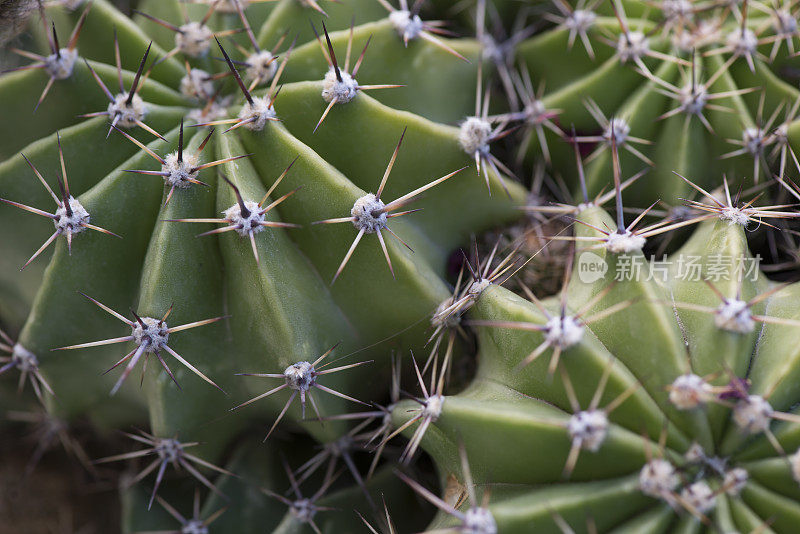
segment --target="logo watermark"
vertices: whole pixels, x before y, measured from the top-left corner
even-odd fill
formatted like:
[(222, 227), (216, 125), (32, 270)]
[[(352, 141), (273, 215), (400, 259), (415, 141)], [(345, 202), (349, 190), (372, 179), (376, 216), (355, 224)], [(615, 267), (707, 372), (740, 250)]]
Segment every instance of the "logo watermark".
[(582, 283), (590, 284), (604, 278), (608, 271), (609, 267), (604, 258), (590, 251), (586, 251), (580, 255), (577, 267), (578, 271), (578, 277)]
[(590, 251), (586, 251), (580, 254), (577, 264), (577, 273), (581, 282), (590, 284), (602, 279), (612, 279), (616, 281), (647, 281), (654, 280), (660, 283), (666, 283), (670, 277), (684, 281), (701, 281), (705, 280), (713, 282), (732, 280), (745, 280), (756, 281), (761, 260), (760, 254), (750, 258), (725, 256), (717, 253), (707, 256), (679, 255), (671, 257), (665, 256), (659, 260), (652, 256), (648, 259), (643, 256), (621, 255), (617, 256), (613, 272), (609, 272), (609, 265), (603, 257)]

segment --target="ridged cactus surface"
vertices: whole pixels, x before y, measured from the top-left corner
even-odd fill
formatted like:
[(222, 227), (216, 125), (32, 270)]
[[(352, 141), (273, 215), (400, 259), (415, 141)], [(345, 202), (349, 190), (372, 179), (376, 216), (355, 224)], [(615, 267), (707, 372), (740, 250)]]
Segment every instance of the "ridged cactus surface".
[(26, 31), (5, 46), (0, 57), (0, 229), (0, 399), (10, 448), (23, 422), (40, 424), (41, 441), (23, 476), (29, 478), (46, 446), (57, 438), (89, 479), (117, 495), (121, 532), (461, 532), (477, 534), (545, 532), (794, 532), (800, 518), (800, 370), (796, 232), (798, 92), (796, 86), (797, 8), (793, 2), (530, 2), (392, 3), (387, 0), (139, 1), (128, 16), (106, 0), (83, 2), (17, 2), (16, 13), (29, 16)]
[(545, 18), (555, 24), (517, 46), (518, 59), (534, 81), (527, 89), (519, 82), (514, 83), (518, 113), (527, 116), (534, 131), (543, 130), (545, 142), (541, 143), (536, 135), (525, 139), (520, 151), (530, 161), (549, 156), (577, 195), (580, 191), (569, 145), (558, 143), (550, 125), (555, 120), (568, 135), (573, 126), (579, 139), (596, 144), (587, 150), (586, 182), (591, 195), (608, 185), (609, 147), (612, 133), (620, 147), (623, 165), (632, 171), (647, 169), (648, 178), (632, 186), (629, 202), (643, 208), (658, 199), (675, 206), (675, 198), (692, 192), (673, 172), (694, 177), (697, 184), (714, 189), (722, 175), (748, 186), (770, 180), (774, 173), (792, 164), (787, 148), (797, 149), (795, 54), (796, 15), (791, 3), (751, 2), (709, 3), (668, 1), (664, 2), (604, 2), (573, 5), (557, 2)]

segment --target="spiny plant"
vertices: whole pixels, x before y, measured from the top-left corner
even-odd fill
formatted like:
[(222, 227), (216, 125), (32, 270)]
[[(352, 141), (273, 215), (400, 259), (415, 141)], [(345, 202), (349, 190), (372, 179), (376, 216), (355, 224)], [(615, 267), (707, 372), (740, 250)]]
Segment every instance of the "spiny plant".
[[(569, 262), (561, 292), (545, 300), (529, 290), (526, 299), (494, 284), (484, 289), (461, 322), (478, 329), (478, 368), (476, 378), (465, 390), (453, 395), (430, 395), (422, 384), (427, 426), (414, 429), (416, 441), (455, 477), (450, 483), (473, 495), (463, 508), (430, 497), (430, 493), (414, 482), (412, 486), (443, 511), (431, 528), (475, 528), (489, 514), (495, 527), (480, 527), (479, 532), (557, 531), (562, 521), (576, 531), (585, 531), (587, 515), (596, 531), (622, 532), (709, 531), (790, 531), (797, 504), (793, 467), (797, 447), (792, 338), (799, 324), (793, 303), (797, 284), (772, 284), (756, 269), (745, 239), (746, 216), (734, 221), (719, 212), (701, 222), (692, 237), (672, 255), (673, 262), (648, 261), (641, 251), (645, 240), (625, 227), (621, 210), (617, 222), (599, 207), (587, 206), (575, 219), (575, 268)], [(392, 414), (398, 426), (410, 421), (416, 403), (402, 400)], [(458, 449), (463, 448), (470, 470), (460, 465)], [(686, 265), (695, 262), (697, 275), (688, 275)], [(484, 496), (477, 500), (471, 485), (481, 488)], [(769, 209), (758, 213), (768, 221)], [(617, 199), (622, 196), (617, 178)]]
[[(4, 103), (25, 107), (34, 144), (9, 140), (2, 197), (10, 206), (46, 216), (56, 225), (33, 246), (47, 227), (32, 222), (4, 247), (3, 326), (14, 338), (4, 338), (3, 375), (17, 373), (35, 387), (54, 422), (90, 418), (98, 428), (122, 428), (140, 447), (110, 452), (98, 461), (150, 459), (129, 481), (149, 484), (148, 509), (159, 494), (167, 501), (172, 466), (214, 490), (213, 467), (230, 459), (229, 448), (246, 428), (265, 435), (270, 427), (283, 432), (262, 447), (270, 448), (293, 428), (277, 425), (284, 417), (303, 424), (329, 451), (349, 433), (346, 422), (312, 423), (305, 409), (321, 420), (345, 411), (349, 400), (377, 398), (390, 371), (387, 348), (424, 346), (427, 313), (450, 293), (445, 281), (448, 255), (471, 235), (515, 218), (525, 190), (513, 185), (507, 194), (487, 196), (484, 182), (460, 170), (472, 162), (458, 144), (459, 129), (379, 103), (361, 92), (396, 71), (404, 86), (414, 86), (416, 56), (431, 64), (425, 70), (459, 73), (465, 85), (475, 85), (479, 47), (474, 41), (421, 43), (408, 49), (392, 25), (353, 26), (353, 6), (335, 8), (324, 21), (300, 5), (289, 22), (277, 16), (289, 6), (235, 6), (232, 13), (217, 13), (217, 6), (172, 5), (176, 18), (159, 2), (139, 5), (141, 28), (101, 0), (67, 13), (58, 5), (44, 11), (51, 41), (71, 27), (72, 72), (41, 93), (42, 68), (14, 68), (2, 77)], [(57, 203), (55, 214), (40, 210), (42, 195), (19, 182), (19, 162)], [(193, 21), (209, 29), (205, 51), (185, 49), (180, 39)], [(255, 60), (241, 52), (266, 50), (272, 46), (265, 73), (254, 74)], [(103, 230), (121, 238), (117, 247), (94, 241), (84, 229)], [(234, 376), (256, 373), (281, 380), (268, 396), (258, 380)], [(325, 47), (321, 53), (307, 19), (324, 28)], [(142, 28), (176, 30), (168, 39), (148, 38)], [(297, 478), (307, 484), (318, 477), (314, 463)], [(280, 30), (276, 38), (267, 34), (266, 12)], [(360, 468), (343, 449), (334, 454), (346, 458), (357, 478)], [(383, 302), (387, 312), (376, 315), (366, 301)], [(404, 488), (389, 472), (381, 478), (378, 467), (374, 477)], [(74, 309), (74, 325), (58, 309), (65, 305)], [(223, 420), (224, 434), (206, 424), (215, 419)], [(501, 177), (492, 173), (490, 185), (498, 194)], [(133, 517), (124, 528), (137, 529), (142, 520)], [(363, 12), (385, 15), (379, 4)], [(20, 213), (2, 212), (15, 225)], [(448, 100), (452, 116), (465, 114)], [(379, 137), (388, 142), (382, 155), (377, 148)], [(35, 39), (40, 25), (34, 18), (30, 30)], [(466, 207), (474, 214), (466, 218), (458, 214)], [(327, 120), (314, 132), (326, 108)], [(291, 455), (293, 467), (306, 461)], [(89, 374), (92, 387), (80, 386)], [(315, 222), (348, 224), (311, 226)]]
[[(22, 46), (9, 51), (34, 63), (9, 63), (0, 80), (0, 105), (9, 128), (0, 132), (0, 223), (5, 231), (0, 259), (0, 398), (10, 420), (41, 424), (42, 438), (27, 473), (57, 437), (93, 478), (124, 461), (133, 469), (120, 475), (123, 532), (581, 532), (792, 532), (800, 517), (800, 452), (796, 340), (800, 327), (794, 284), (769, 281), (749, 249), (770, 249), (788, 274), (776, 246), (796, 225), (793, 126), (800, 95), (782, 78), (793, 61), (797, 29), (794, 2), (603, 2), (412, 4), (372, 1), (140, 1), (130, 19), (105, 0), (41, 3)], [(562, 289), (549, 297), (536, 282), (506, 283), (542, 254), (559, 256), (564, 266)], [(105, 446), (91, 457), (72, 432), (87, 420)], [(486, 231), (504, 232), (513, 236), (483, 247)], [(528, 189), (518, 180), (538, 168)], [(124, 432), (124, 441), (106, 437), (112, 428)], [(50, 197), (57, 205), (53, 214), (41, 209)], [(34, 396), (14, 395), (29, 382)], [(664, 236), (676, 236), (667, 257)], [(601, 207), (614, 200), (614, 218)]]
[(579, 178), (568, 166), (571, 153), (557, 138), (570, 136), (573, 125), (584, 148), (592, 153), (587, 159), (586, 182), (591, 195), (606, 187), (612, 124), (626, 169), (649, 169), (650, 178), (631, 187), (629, 201), (642, 209), (655, 199), (669, 200), (692, 192), (685, 185), (670, 178), (671, 171), (693, 176), (700, 186), (715, 187), (721, 174), (747, 184), (760, 183), (794, 165), (791, 155), (798, 149), (795, 137), (798, 94), (793, 80), (795, 49), (798, 30), (795, 3), (787, 1), (694, 2), (690, 1), (637, 2), (613, 1), (574, 4), (558, 1), (542, 16), (551, 22), (543, 32), (515, 45), (517, 62), (506, 67), (513, 89), (511, 117), (522, 121), (535, 135), (524, 138), (519, 155), (529, 161), (544, 156), (576, 192)]

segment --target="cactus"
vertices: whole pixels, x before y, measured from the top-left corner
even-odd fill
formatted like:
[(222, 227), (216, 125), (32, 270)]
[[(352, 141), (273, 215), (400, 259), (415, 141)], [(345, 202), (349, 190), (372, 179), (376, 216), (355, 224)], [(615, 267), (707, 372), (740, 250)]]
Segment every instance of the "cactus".
[[(798, 444), (790, 436), (800, 419), (793, 413), (791, 341), (786, 340), (799, 325), (792, 304), (796, 284), (773, 284), (757, 271), (746, 277), (738, 267), (750, 257), (742, 225), (717, 216), (703, 222), (673, 257), (698, 259), (698, 279), (687, 279), (676, 264), (658, 269), (638, 251), (612, 251), (602, 227), (619, 236), (616, 222), (598, 207), (588, 207), (577, 217), (576, 240), (603, 243), (575, 253), (577, 266), (601, 265), (613, 273), (630, 273), (615, 284), (584, 269), (567, 270), (562, 293), (549, 299), (523, 298), (497, 285), (486, 287), (462, 321), (478, 329), (478, 368), (475, 380), (461, 393), (437, 397), (434, 409), (431, 397), (419, 399), (429, 411), (430, 424), (419, 442), (445, 472), (484, 491), (484, 500), (474, 497), (459, 513), (448, 503), (437, 503), (442, 512), (432, 525), (438, 528), (469, 525), (467, 509), (488, 511), (500, 532), (559, 531), (559, 525), (583, 531), (587, 515), (598, 532), (668, 532), (703, 528), (745, 531), (764, 529), (788, 531), (796, 509), (796, 486), (789, 467)], [(418, 403), (402, 400), (392, 413), (397, 425), (404, 425)], [(512, 488), (495, 495), (490, 485), (506, 483)], [(722, 268), (713, 258), (743, 259)], [(640, 265), (641, 276), (631, 276), (633, 265)], [(773, 478), (763, 475), (768, 465)]]
[[(792, 532), (800, 516), (800, 463), (794, 338), (800, 329), (795, 284), (769, 280), (754, 256), (792, 233), (794, 221), (794, 121), (800, 97), (785, 79), (798, 35), (793, 7), (757, 3), (626, 2), (534, 4), (470, 2), (461, 6), (368, 0), (140, 1), (130, 19), (105, 0), (45, 3), (29, 22), (25, 47), (0, 78), (0, 109), (9, 127), (0, 132), (0, 226), (0, 397), (10, 420), (38, 422), (45, 437), (29, 469), (56, 435), (91, 476), (119, 481), (123, 532), (647, 532)], [(549, 254), (564, 268), (556, 295), (525, 270)], [(72, 430), (87, 422), (101, 445), (97, 456), (86, 453)], [(797, 266), (791, 258), (770, 267), (790, 274)], [(653, 222), (659, 198), (669, 209)]]
[[(523, 76), (510, 76), (508, 92), (515, 92), (516, 115), (524, 118), (535, 135), (525, 138), (519, 152), (530, 161), (544, 154), (562, 172), (575, 193), (579, 193), (578, 180), (568, 147), (555, 141), (574, 127), (581, 142), (596, 144), (587, 163), (586, 182), (591, 196), (607, 185), (611, 131), (622, 149), (622, 165), (631, 170), (648, 169), (648, 178), (630, 187), (629, 202), (644, 208), (659, 197), (667, 203), (692, 191), (671, 172), (693, 177), (703, 187), (716, 188), (721, 173), (747, 186), (771, 179), (770, 168), (782, 176), (790, 162), (787, 148), (795, 149), (796, 92), (791, 81), (780, 76), (793, 68), (795, 14), (790, 3), (737, 2), (712, 6), (695, 2), (667, 1), (644, 6), (636, 2), (585, 2), (574, 5), (554, 1), (555, 9), (544, 16), (555, 24), (517, 46), (517, 54), (523, 66)], [(563, 132), (546, 127), (557, 119)], [(526, 85), (528, 72), (533, 82)]]

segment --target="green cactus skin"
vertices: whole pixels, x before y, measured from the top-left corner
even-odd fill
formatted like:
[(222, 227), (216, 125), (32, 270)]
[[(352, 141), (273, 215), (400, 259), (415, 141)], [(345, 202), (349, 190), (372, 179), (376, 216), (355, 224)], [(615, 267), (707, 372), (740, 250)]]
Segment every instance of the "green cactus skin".
[[(708, 94), (743, 93), (709, 100), (710, 104), (727, 108), (729, 112), (703, 107), (710, 131), (696, 116), (680, 112), (663, 116), (679, 107), (679, 102), (664, 93), (664, 88), (641, 74), (633, 57), (624, 61), (618, 51), (625, 34), (609, 2), (600, 3), (589, 10), (596, 16), (586, 35), (594, 53), (593, 59), (579, 38), (569, 47), (570, 32), (563, 22), (519, 44), (516, 52), (531, 74), (534, 84), (543, 84), (545, 91), (538, 99), (545, 109), (554, 111), (563, 134), (569, 136), (573, 126), (580, 136), (599, 136), (604, 129), (587, 109), (588, 99), (594, 101), (606, 117), (625, 121), (631, 130), (626, 135), (650, 141), (649, 145), (630, 142), (652, 165), (626, 150), (621, 151), (622, 165), (631, 171), (648, 168), (648, 179), (631, 186), (628, 197), (628, 204), (645, 207), (658, 198), (671, 199), (685, 196), (691, 192), (683, 182), (676, 180), (673, 171), (693, 178), (704, 187), (715, 187), (721, 174), (746, 186), (771, 178), (766, 162), (774, 162), (775, 138), (767, 135), (763, 157), (755, 158), (747, 151), (732, 157), (726, 155), (741, 148), (741, 141), (749, 128), (787, 129), (789, 146), (796, 150), (796, 121), (791, 109), (798, 97), (797, 88), (780, 77), (780, 73), (796, 68), (797, 59), (790, 56), (785, 40), (779, 40), (780, 47), (765, 39), (773, 33), (777, 7), (752, 2), (746, 12), (746, 28), (757, 35), (759, 43), (751, 72), (745, 55), (731, 61), (728, 69), (720, 69), (735, 54), (719, 52), (728, 36), (741, 31), (740, 18), (722, 17), (713, 9), (699, 11), (694, 23), (714, 26), (717, 37), (678, 50), (674, 45), (678, 33), (664, 30), (669, 25), (667, 11), (654, 4), (652, 8), (643, 10), (639, 2), (621, 1), (619, 13), (624, 19), (630, 36), (645, 34), (649, 49), (691, 63), (694, 48), (695, 81), (700, 85), (715, 75), (715, 80), (708, 89)], [(691, 82), (691, 67), (642, 55), (641, 62), (654, 76), (679, 88)], [(569, 145), (557, 141), (558, 135), (544, 128), (554, 168), (560, 169), (579, 196), (578, 179)], [(606, 150), (586, 166), (586, 181), (591, 196), (606, 187), (610, 152)], [(525, 149), (528, 162), (541, 156), (540, 142), (534, 134)], [(754, 159), (761, 159), (759, 175), (754, 177)], [(692, 31), (685, 31), (686, 40), (691, 39)], [(719, 25), (710, 24), (714, 20), (723, 20)], [(733, 10), (740, 15), (740, 6)]]
[[(253, 2), (243, 6), (254, 40), (232, 6), (142, 0), (130, 19), (105, 0), (95, 0), (87, 10), (50, 4), (45, 11), (63, 41), (86, 13), (76, 48), (80, 58), (30, 115), (49, 77), (38, 68), (0, 76), (0, 101), (4, 122), (25, 127), (0, 129), (0, 197), (43, 210), (51, 200), (22, 153), (55, 191), (63, 158), (70, 191), (98, 225), (123, 239), (91, 231), (74, 235), (70, 249), (61, 237), (20, 273), (19, 269), (53, 232), (52, 222), (0, 205), (0, 228), (22, 228), (3, 233), (0, 258), (0, 326), (12, 336), (0, 339), (0, 369), (28, 372), (52, 421), (89, 420), (99, 433), (143, 427), (156, 439), (182, 442), (196, 471), (157, 455), (142, 438), (106, 460), (142, 458), (137, 476), (121, 478), (122, 532), (171, 531), (252, 533), (453, 531), (480, 534), (544, 532), (793, 532), (800, 517), (800, 392), (798, 283), (779, 285), (757, 270), (746, 278), (732, 264), (719, 268), (717, 257), (751, 259), (747, 220), (765, 222), (791, 208), (729, 207), (696, 194), (709, 213), (675, 248), (672, 257), (696, 259), (701, 276), (688, 281), (676, 267), (647, 260), (638, 241), (620, 254), (607, 241), (633, 239), (618, 224), (598, 203), (583, 197), (569, 138), (574, 125), (579, 144), (603, 148), (597, 119), (626, 121), (632, 136), (654, 144), (611, 143), (585, 166), (585, 188), (591, 197), (608, 187), (612, 156), (619, 149), (624, 172), (654, 168), (625, 189), (625, 206), (646, 207), (658, 198), (674, 203), (694, 190), (673, 171), (717, 195), (721, 177), (755, 179), (752, 156), (720, 159), (749, 128), (782, 126), (788, 152), (797, 146), (791, 106), (800, 95), (781, 75), (796, 62), (783, 45), (760, 41), (751, 72), (744, 57), (731, 62), (707, 90), (732, 93), (713, 101), (735, 112), (704, 109), (712, 134), (697, 117), (661, 116), (676, 106), (656, 83), (613, 54), (622, 29), (610, 2), (596, 5), (498, 2), (479, 18), (484, 2), (457, 12), (437, 1), (424, 16), (460, 19), (478, 38), (403, 39), (389, 13), (408, 6), (367, 0)], [(561, 294), (531, 301), (501, 286), (517, 270), (516, 250), (495, 250), (452, 288), (451, 254), (478, 234), (519, 221), (532, 196), (502, 171), (518, 153), (524, 170), (543, 163), (568, 183), (579, 202), (554, 212), (574, 216), (574, 248)], [(621, 0), (614, 4), (631, 31), (649, 32), (650, 50), (682, 59), (642, 58), (653, 76), (678, 86), (690, 60), (701, 82), (732, 58), (716, 41), (699, 45), (693, 56), (674, 50), (665, 8)], [(367, 43), (358, 83), (399, 87), (357, 95), (330, 107), (322, 96), (329, 45), (347, 75)], [(106, 110), (109, 103), (95, 76), (115, 95), (136, 85), (141, 61), (147, 67), (138, 93), (147, 108), (144, 127), (109, 129), (109, 116), (77, 117)], [(223, 45), (250, 85), (243, 60), (259, 49), (276, 53), (281, 85), (255, 84), (243, 97), (218, 53)], [(154, 339), (118, 392), (114, 388), (128, 362), (101, 374), (137, 347), (135, 340), (77, 348), (71, 346), (128, 336), (166, 314), (164, 328), (203, 323)], [(370, 192), (408, 216), (388, 219), (389, 232), (360, 234), (356, 224), (313, 224), (343, 218)], [(180, 92), (187, 69), (218, 73), (221, 117), (196, 118), (207, 102)], [(223, 161), (170, 190), (158, 160), (179, 151), (187, 161), (203, 145), (199, 165)], [(211, 137), (202, 122), (235, 118), (250, 99), (273, 99), (276, 117), (255, 129), (220, 123)], [(174, 52), (177, 26), (206, 17), (222, 46), (209, 37), (197, 58)], [(243, 236), (225, 220), (266, 196), (265, 228)], [(642, 277), (609, 283), (609, 276), (585, 278), (584, 265), (600, 263), (612, 274), (629, 262), (640, 262)], [(701, 20), (722, 16), (721, 35), (737, 31), (739, 8), (710, 5), (694, 14)], [(5, 410), (37, 409), (36, 398), (12, 395), (12, 380), (0, 379), (0, 401)], [(597, 13), (584, 37), (562, 24), (571, 8)], [(769, 35), (770, 6), (756, 5), (743, 20), (758, 35)], [(503, 37), (486, 28), (531, 16), (546, 24)], [(374, 462), (367, 453), (392, 449), (400, 432), (410, 439), (398, 461)], [(472, 345), (459, 332), (473, 332), (477, 357), (475, 376), (458, 382)], [(545, 89), (541, 95), (516, 77), (516, 58)], [(287, 371), (297, 362), (314, 362), (314, 372), (290, 384)], [(30, 41), (47, 51), (49, 33), (33, 20)], [(389, 203), (446, 176), (408, 206)], [(493, 78), (511, 95), (483, 101)], [(413, 477), (406, 471), (418, 447), (427, 454)], [(618, 207), (622, 209), (619, 165), (613, 165)], [(763, 184), (777, 163), (761, 163)], [(389, 406), (368, 403), (385, 397), (392, 383)], [(325, 40), (313, 35), (324, 19)], [(122, 69), (115, 68), (114, 33)], [(400, 399), (401, 387), (417, 399)]]
[[(567, 482), (562, 471), (570, 449), (570, 435), (564, 425), (574, 412), (564, 380), (546, 379), (551, 348), (520, 372), (518, 363), (545, 339), (543, 334), (483, 326), (479, 331), (479, 367), (476, 379), (464, 392), (445, 397), (440, 415), (425, 434), (421, 446), (434, 457), (444, 477), (451, 473), (460, 478), (463, 470), (458, 462), (458, 444), (463, 442), (477, 488), (489, 484), (512, 484), (513, 491), (492, 493), (489, 507), (500, 532), (559, 531), (551, 515), (557, 513), (576, 530), (582, 528), (588, 515), (601, 531), (678, 532), (682, 521), (664, 503), (643, 494), (637, 473), (655, 453), (662, 431), (666, 431), (664, 457), (677, 466), (684, 465), (688, 444), (699, 444), (709, 455), (726, 459), (726, 469), (741, 467), (751, 476), (739, 494), (718, 496), (715, 508), (707, 515), (715, 525), (731, 525), (743, 532), (757, 527), (769, 516), (768, 531), (786, 532), (797, 513), (797, 485), (791, 480), (786, 459), (776, 452), (763, 433), (749, 435), (732, 421), (731, 407), (712, 404), (690, 410), (677, 410), (666, 387), (681, 375), (717, 376), (713, 384), (724, 387), (733, 375), (752, 379), (749, 395), (767, 395), (774, 410), (793, 412), (796, 401), (795, 368), (791, 337), (795, 335), (796, 308), (792, 303), (797, 284), (785, 286), (754, 307), (752, 313), (789, 320), (790, 325), (765, 324), (744, 335), (717, 328), (714, 314), (681, 308), (684, 303), (715, 308), (721, 303), (711, 288), (701, 281), (685, 281), (672, 270), (665, 284), (620, 281), (585, 313), (586, 318), (617, 303), (636, 299), (634, 304), (588, 325), (580, 342), (563, 350), (560, 358), (581, 407), (585, 410), (597, 390), (597, 380), (610, 360), (613, 364), (598, 407), (606, 406), (637, 381), (642, 384), (610, 416), (608, 434), (596, 453), (583, 449)], [(750, 257), (741, 227), (712, 219), (702, 224), (674, 256), (698, 257), (706, 274), (712, 256)], [(468, 313), (476, 321), (506, 321), (541, 324), (547, 321), (536, 306), (503, 288), (493, 286), (484, 291)], [(567, 287), (567, 313), (574, 313), (608, 286), (607, 282), (584, 283), (576, 269)], [(791, 455), (798, 445), (795, 425), (774, 422), (771, 429), (781, 447)], [(741, 284), (741, 299), (748, 300), (771, 286), (762, 275)], [(595, 207), (581, 213), (580, 221), (615, 229), (613, 219)], [(614, 263), (624, 258), (596, 249), (577, 253), (576, 265), (589, 253), (587, 261), (603, 258), (614, 273)], [(738, 287), (733, 266), (729, 280), (714, 287), (732, 299)], [(409, 400), (396, 405), (393, 416), (398, 425), (408, 420)], [(688, 341), (687, 349), (671, 303), (673, 298)], [(542, 301), (551, 314), (558, 314), (558, 299)], [(598, 235), (594, 229), (578, 225), (578, 235)], [(441, 527), (454, 524), (443, 515), (432, 524)], [(640, 336), (641, 322), (648, 324), (648, 336)]]
[[(267, 430), (289, 396), (276, 396), (230, 414), (229, 409), (265, 391), (262, 379), (233, 376), (242, 372), (280, 372), (295, 361), (312, 359), (338, 343), (331, 359), (343, 365), (366, 360), (371, 364), (319, 379), (321, 384), (351, 396), (371, 398), (381, 393), (387, 372), (386, 345), (423, 348), (429, 311), (449, 294), (443, 279), (448, 255), (471, 235), (517, 217), (524, 190), (512, 183), (510, 198), (501, 193), (498, 175), (490, 177), (495, 196), (487, 197), (483, 181), (467, 171), (433, 189), (411, 207), (423, 210), (389, 224), (413, 252), (385, 233), (395, 280), (374, 237), (367, 234), (334, 286), (329, 282), (356, 234), (351, 225), (310, 227), (311, 222), (347, 215), (356, 199), (377, 187), (400, 134), (405, 129), (404, 141), (385, 188), (385, 199), (394, 199), (471, 163), (458, 144), (458, 128), (430, 120), (454, 121), (466, 114), (471, 98), (442, 98), (424, 71), (452, 71), (455, 81), (474, 89), (477, 66), (451, 57), (428, 43), (415, 43), (408, 51), (386, 21), (357, 28), (352, 49), (357, 50), (373, 35), (358, 79), (381, 84), (383, 76), (402, 73), (396, 81), (415, 87), (416, 93), (382, 103), (365, 94), (333, 110), (317, 133), (312, 132), (326, 104), (320, 96), (324, 62), (307, 29), (300, 34), (276, 104), (281, 120), (256, 133), (242, 128), (224, 135), (217, 131), (203, 150), (202, 162), (251, 154), (218, 168), (247, 199), (260, 199), (289, 163), (298, 158), (270, 200), (300, 189), (267, 216), (269, 220), (298, 223), (302, 229), (267, 228), (256, 236), (257, 264), (248, 240), (233, 232), (217, 237), (194, 237), (216, 226), (175, 223), (167, 219), (214, 217), (237, 202), (233, 190), (210, 169), (197, 175), (207, 185), (175, 190), (168, 203), (161, 177), (126, 173), (130, 169), (159, 170), (153, 159), (117, 132), (108, 133), (107, 118), (77, 119), (78, 114), (104, 110), (108, 101), (81, 60), (70, 78), (55, 83), (30, 122), (31, 96), (41, 91), (43, 75), (35, 70), (16, 72), (0, 78), (0, 92), (11, 122), (26, 121), (24, 134), (3, 137), (2, 195), (19, 203), (44, 207), (50, 201), (19, 152), (24, 153), (53, 187), (53, 174), (60, 174), (55, 131), (59, 131), (70, 189), (91, 215), (91, 221), (123, 237), (113, 243), (97, 241), (91, 232), (74, 236), (71, 255), (61, 239), (20, 273), (19, 268), (52, 232), (47, 223), (3, 207), (0, 216), (7, 225), (30, 224), (3, 243), (2, 323), (21, 345), (38, 356), (40, 372), (57, 393), (45, 400), (51, 416), (68, 419), (86, 416), (101, 428), (125, 428), (148, 419), (153, 434), (203, 443), (192, 451), (214, 462), (246, 427)], [(164, 354), (181, 389), (151, 363), (137, 392), (138, 368), (109, 403), (108, 393), (122, 369), (98, 376), (136, 345), (107, 345), (60, 353), (50, 349), (130, 334), (130, 330), (80, 295), (79, 291), (132, 319), (129, 308), (142, 317), (161, 317), (170, 308), (169, 326), (225, 315), (225, 321), (170, 336), (168, 346), (229, 393), (228, 398)], [(148, 47), (150, 22), (133, 23), (103, 0), (96, 0), (89, 11), (76, 48), (113, 94), (117, 86), (112, 27), (118, 32), (124, 87), (130, 89), (142, 52)], [(161, 157), (177, 150), (179, 118), (203, 104), (175, 91), (185, 70), (176, 58), (168, 58), (152, 69), (139, 94), (149, 107), (144, 122), (169, 141), (160, 141), (139, 127), (125, 131)], [(285, 2), (269, 10), (255, 9), (252, 21), (260, 20), (259, 42), (272, 42), (288, 27), (307, 26), (308, 12)], [(327, 20), (334, 48), (343, 53), (352, 5)], [(346, 429), (343, 423), (300, 423), (321, 442), (332, 441)], [(314, 395), (322, 415), (342, 413), (350, 408), (348, 401), (322, 393)], [(80, 14), (52, 8), (59, 35), (69, 32)], [(185, 127), (185, 153), (192, 153), (208, 132)], [(152, 2), (161, 8), (143, 12), (168, 19), (179, 11), (179, 3)], [(216, 15), (209, 23), (221, 29), (239, 24), (236, 15)], [(374, 481), (410, 494), (386, 469)], [(164, 55), (172, 45), (163, 34), (150, 48), (151, 57)], [(474, 59), (480, 48), (466, 39), (453, 45)], [(225, 65), (206, 58), (194, 67), (225, 72)], [(295, 401), (286, 418), (301, 422), (300, 404)], [(380, 18), (385, 10), (370, 2), (365, 12)], [(241, 105), (234, 99), (229, 112), (235, 114)]]

